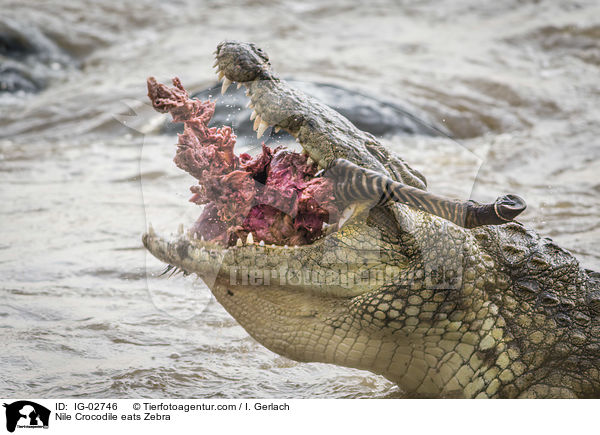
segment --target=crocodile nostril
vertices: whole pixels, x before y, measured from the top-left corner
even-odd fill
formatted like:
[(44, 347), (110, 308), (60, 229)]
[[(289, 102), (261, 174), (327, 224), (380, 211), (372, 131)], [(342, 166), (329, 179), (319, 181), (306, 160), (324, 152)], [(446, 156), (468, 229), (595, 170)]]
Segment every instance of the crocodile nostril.
[(217, 63), (221, 72), (224, 73), (228, 80), (239, 83), (250, 82), (258, 78), (269, 76), (269, 61), (268, 56), (253, 44), (234, 41), (223, 41), (217, 48), (216, 54), (218, 59)]

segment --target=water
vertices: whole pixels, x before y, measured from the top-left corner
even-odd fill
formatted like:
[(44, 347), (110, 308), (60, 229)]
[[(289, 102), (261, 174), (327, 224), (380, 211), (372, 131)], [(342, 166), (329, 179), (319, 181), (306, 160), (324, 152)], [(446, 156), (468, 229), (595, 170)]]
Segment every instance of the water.
[[(66, 1), (0, 0), (2, 26), (30, 38), (28, 56), (10, 60), (13, 71), (28, 71), (28, 82), (45, 89), (38, 93), (0, 93), (0, 295), (0, 339), (3, 345), (0, 396), (18, 397), (396, 397), (397, 387), (370, 373), (319, 364), (299, 364), (273, 354), (253, 341), (192, 277), (158, 278), (162, 265), (146, 255), (139, 240), (149, 218), (157, 229), (175, 230), (179, 222), (190, 223), (199, 211), (186, 202), (191, 179), (172, 165), (175, 137), (157, 133), (162, 119), (145, 107), (145, 78), (152, 74), (164, 81), (177, 74), (188, 88), (201, 89), (214, 84), (212, 52), (222, 39), (250, 40), (265, 48), (278, 72), (297, 80), (327, 82), (407, 104), (424, 113), (458, 139), (461, 145), (447, 138), (388, 136), (383, 140), (427, 176), (431, 191), (458, 197), (489, 200), (510, 191), (524, 197), (529, 205), (521, 220), (574, 253), (585, 267), (600, 270), (600, 123), (600, 7), (597, 2), (479, 2), (474, 0), (409, 2), (378, 1), (362, 7), (356, 2), (177, 1), (144, 0), (124, 6), (109, 1)], [(7, 56), (0, 58), (0, 70), (9, 63)]]

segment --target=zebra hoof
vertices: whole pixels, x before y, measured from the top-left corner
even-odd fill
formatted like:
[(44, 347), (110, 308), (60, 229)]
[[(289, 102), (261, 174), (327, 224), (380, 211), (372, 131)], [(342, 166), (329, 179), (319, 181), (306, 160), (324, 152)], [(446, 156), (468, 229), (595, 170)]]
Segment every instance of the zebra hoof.
[(494, 204), (494, 209), (497, 216), (501, 219), (505, 221), (511, 221), (522, 212), (526, 209), (526, 204), (523, 198), (513, 194), (509, 194), (498, 198)]

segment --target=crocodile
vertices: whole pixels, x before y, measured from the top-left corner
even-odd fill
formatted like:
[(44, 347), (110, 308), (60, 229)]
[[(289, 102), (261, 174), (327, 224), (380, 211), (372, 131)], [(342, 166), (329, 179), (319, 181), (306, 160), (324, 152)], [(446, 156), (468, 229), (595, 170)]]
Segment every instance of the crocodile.
[[(371, 371), (395, 383), (410, 397), (521, 398), (600, 398), (600, 274), (582, 267), (571, 253), (516, 221), (467, 228), (414, 206), (395, 201), (371, 201), (360, 197), (344, 210), (343, 219), (314, 241), (299, 246), (273, 245), (253, 240), (252, 233), (242, 244), (222, 245), (182, 230), (174, 238), (160, 235), (151, 227), (141, 238), (149, 253), (178, 270), (200, 276), (221, 304), (254, 339), (273, 352), (299, 362), (321, 362)], [(400, 157), (383, 147), (375, 137), (358, 129), (338, 113), (287, 84), (274, 71), (265, 52), (252, 43), (226, 41), (217, 45), (215, 65), (225, 91), (233, 81), (246, 87), (259, 135), (269, 126), (286, 131), (298, 141), (304, 152), (325, 171), (336, 161), (341, 160), (424, 192), (427, 180)]]

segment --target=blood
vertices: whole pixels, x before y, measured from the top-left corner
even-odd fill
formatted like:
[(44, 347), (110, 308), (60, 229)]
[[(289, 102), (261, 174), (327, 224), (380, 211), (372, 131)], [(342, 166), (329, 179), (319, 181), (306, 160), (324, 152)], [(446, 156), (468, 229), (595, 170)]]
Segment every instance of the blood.
[(215, 102), (191, 99), (178, 78), (173, 78), (173, 88), (160, 84), (152, 77), (147, 80), (149, 97), (156, 111), (172, 114), (173, 122), (184, 122), (184, 132), (178, 136), (177, 150), (174, 161), (178, 167), (184, 170), (198, 180), (198, 184), (190, 188), (193, 194), (189, 201), (206, 206), (191, 230), (206, 240), (213, 241), (229, 246), (234, 245), (238, 237), (244, 240), (251, 231), (255, 240), (278, 245), (302, 245), (311, 243), (322, 235), (322, 224), (337, 222), (339, 212), (333, 194), (333, 184), (328, 178), (314, 178), (318, 168), (316, 164), (308, 164), (307, 156), (280, 147), (272, 149), (263, 143), (261, 153), (254, 157), (244, 153), (238, 156), (233, 151), (237, 138), (230, 127), (207, 127), (215, 109)]

